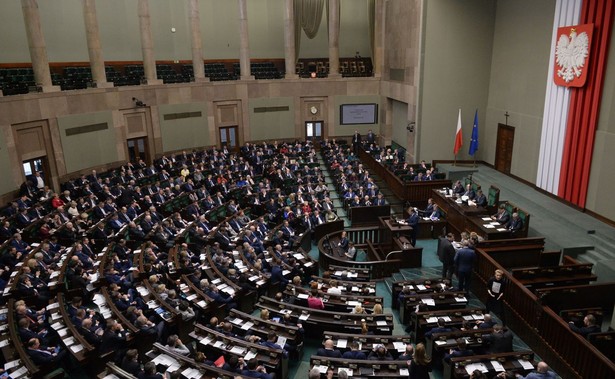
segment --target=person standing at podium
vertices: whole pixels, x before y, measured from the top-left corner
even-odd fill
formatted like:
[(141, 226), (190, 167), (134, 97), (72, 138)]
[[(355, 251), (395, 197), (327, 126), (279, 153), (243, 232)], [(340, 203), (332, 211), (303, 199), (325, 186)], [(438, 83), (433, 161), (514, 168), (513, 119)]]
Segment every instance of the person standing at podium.
[(408, 208), (408, 213), (409, 215), (407, 221), (408, 226), (412, 227), (412, 230), (410, 232), (410, 241), (413, 247), (415, 247), (418, 227), (419, 221), (419, 216), (418, 214), (413, 207)]

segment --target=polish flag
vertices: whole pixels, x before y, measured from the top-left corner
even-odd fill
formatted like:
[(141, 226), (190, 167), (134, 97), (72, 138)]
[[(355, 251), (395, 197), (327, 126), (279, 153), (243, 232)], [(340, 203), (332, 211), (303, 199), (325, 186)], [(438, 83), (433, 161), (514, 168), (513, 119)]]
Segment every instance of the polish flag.
[(461, 109), (459, 109), (458, 121), (456, 130), (456, 134), (454, 148), (454, 155), (456, 156), (461, 148), (463, 143), (462, 131), (461, 114)]

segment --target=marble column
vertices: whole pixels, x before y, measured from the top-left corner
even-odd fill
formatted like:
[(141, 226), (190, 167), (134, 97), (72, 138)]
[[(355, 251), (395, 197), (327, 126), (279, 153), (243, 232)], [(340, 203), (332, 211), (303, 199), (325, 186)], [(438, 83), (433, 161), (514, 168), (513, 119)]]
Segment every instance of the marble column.
[(162, 80), (158, 80), (157, 77), (152, 36), (151, 31), (151, 24), (149, 8), (149, 0), (138, 0), (138, 12), (143, 62), (145, 78), (145, 84), (151, 85), (162, 84)]
[(385, 31), (385, 17), (386, 13), (385, 9), (386, 5), (386, 0), (375, 0), (375, 12), (374, 29), (373, 74), (374, 77), (381, 78), (384, 70), (384, 49), (385, 45), (384, 41)]
[(285, 79), (297, 79), (298, 75), (295, 73), (296, 65), (296, 53), (294, 33), (295, 33), (294, 6), (294, 0), (285, 0), (284, 30), (285, 38)]
[(36, 0), (21, 0), (22, 8), (30, 53), (36, 84), (41, 87), (43, 92), (53, 92), (60, 91), (60, 87), (52, 85), (51, 77), (48, 59), (45, 42), (41, 26), (38, 4)]
[(238, 0), (239, 10), (240, 32), (240, 60), (241, 80), (253, 80), (254, 78), (251, 74), (250, 61), (249, 38), (248, 24), (247, 9), (247, 4), (246, 0)]
[(209, 81), (204, 74), (204, 66), (201, 31), (200, 25), (199, 2), (198, 0), (189, 0), (189, 17), (191, 34), (192, 54), (194, 78), (195, 82), (204, 82)]
[(99, 29), (97, 20), (97, 16), (95, 4), (95, 0), (82, 0), (85, 27), (91, 71), (93, 80), (97, 88), (106, 88), (113, 87), (113, 83), (107, 83), (103, 56), (100, 40)]
[(328, 29), (329, 51), (329, 73), (328, 77), (331, 78), (340, 77), (339, 62), (339, 30), (340, 0), (329, 0), (329, 20)]

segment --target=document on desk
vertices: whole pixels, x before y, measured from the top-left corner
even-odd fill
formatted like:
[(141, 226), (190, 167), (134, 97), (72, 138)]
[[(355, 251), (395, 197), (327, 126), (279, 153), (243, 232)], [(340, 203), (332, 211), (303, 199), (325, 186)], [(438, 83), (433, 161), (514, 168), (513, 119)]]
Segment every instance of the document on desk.
[(0, 342), (0, 347), (4, 347), (9, 345), (10, 341), (10, 339), (6, 339), (1, 341)]
[(236, 319), (231, 320), (231, 324), (232, 323), (236, 325), (241, 325), (243, 323), (243, 319), (239, 318), (234, 318)]
[(495, 229), (495, 226), (490, 224), (484, 224), (483, 227), (487, 229)]
[(249, 330), (254, 324), (255, 323), (249, 321), (247, 322), (241, 326), (241, 329), (244, 330)]
[(435, 300), (430, 298), (423, 298), (425, 299), (421, 299), (422, 303), (426, 304), (428, 306), (435, 306)]
[(427, 289), (425, 285), (419, 284), (417, 285), (416, 286), (419, 291), (427, 290), (425, 289)]
[(437, 343), (435, 344), (439, 346), (444, 345), (448, 342), (446, 341), (441, 340), (437, 340), (433, 342)]
[(465, 297), (455, 297), (456, 302), (467, 302), (467, 298)]
[(106, 376), (101, 379), (120, 379), (119, 377), (113, 374), (110, 374)]
[(213, 340), (213, 338), (212, 338), (208, 336), (209, 337), (205, 337), (198, 342), (204, 345), (209, 345)]
[(328, 370), (328, 366), (326, 365), (315, 365), (314, 368), (317, 368), (321, 374), (326, 374)]
[(475, 370), (479, 370), (484, 373), (485, 373), (489, 371), (485, 364), (481, 362), (477, 362), (479, 363), (474, 363), (466, 365), (466, 371), (470, 376)]
[(304, 258), (303, 254), (300, 253), (297, 253), (293, 254), (294, 257), (299, 260), (304, 259)]
[(74, 351), (72, 352), (77, 353), (83, 350), (84, 349), (83, 345), (79, 344), (78, 345), (74, 345), (70, 347), (71, 351)]
[(299, 293), (298, 295), (297, 293), (297, 297), (300, 299), (308, 299), (309, 295), (308, 297), (308, 294), (303, 293)]
[(343, 349), (347, 347), (347, 339), (338, 339), (336, 345), (338, 349)]
[(303, 321), (308, 319), (310, 315), (308, 314), (303, 314), (299, 316), (299, 320), (302, 320)]
[(438, 319), (437, 317), (430, 317), (426, 319), (426, 322), (429, 323), (437, 323)]
[(346, 303), (347, 305), (352, 306), (357, 306), (362, 304), (358, 301), (354, 300), (348, 300)]
[(493, 360), (490, 362), (496, 372), (501, 372), (505, 371), (505, 370), (501, 363), (495, 360)]
[(489, 217), (483, 217), (482, 220), (485, 221), (486, 221), (490, 222), (491, 220), (491, 218)]
[(304, 264), (305, 267), (309, 267), (313, 265), (313, 262), (307, 262)]
[(26, 366), (24, 366), (15, 371), (10, 374), (10, 377), (14, 378), (18, 378), (28, 373), (28, 370)]
[(505, 228), (498, 228), (497, 231), (502, 232), (507, 231), (507, 229)]
[(448, 316), (442, 316), (441, 318), (446, 322), (452, 322), (451, 318)]
[(527, 360), (519, 359), (518, 361), (525, 370), (530, 370), (534, 369), (534, 367), (533, 363)]
[(358, 273), (355, 273), (349, 272), (347, 275), (348, 278), (356, 278), (358, 277)]
[(248, 351), (244, 357), (244, 361), (249, 361), (251, 359), (256, 357), (257, 355), (257, 353), (253, 351)]
[(402, 376), (409, 376), (409, 372), (408, 368), (400, 368), (399, 371), (399, 375)]
[(383, 320), (378, 320), (377, 322), (376, 320), (376, 325), (379, 326), (385, 326), (387, 325), (387, 321)]
[(239, 346), (233, 346), (235, 347), (231, 348), (230, 352), (238, 355), (242, 355), (245, 353), (246, 349), (246, 348)]
[(201, 378), (202, 374), (203, 375), (198, 369), (194, 368), (188, 368), (184, 370), (181, 374), (188, 379), (196, 379)]
[(482, 314), (475, 314), (471, 316), (474, 318), (472, 319), (477, 320), (484, 320), (484, 315)]
[(395, 349), (399, 352), (405, 352), (406, 346), (407, 345), (403, 342), (398, 341), (394, 341), (393, 344)]

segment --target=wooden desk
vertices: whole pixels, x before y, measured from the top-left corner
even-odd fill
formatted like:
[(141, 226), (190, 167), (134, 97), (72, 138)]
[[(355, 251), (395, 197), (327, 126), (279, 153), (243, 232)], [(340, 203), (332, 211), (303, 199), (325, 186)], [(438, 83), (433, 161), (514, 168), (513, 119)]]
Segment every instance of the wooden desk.
[(404, 299), (404, 303), (400, 305), (399, 313), (400, 319), (403, 324), (407, 324), (410, 320), (411, 316), (415, 311), (417, 305), (422, 303), (426, 304), (431, 300), (433, 301), (433, 305), (427, 305), (431, 311), (444, 310), (450, 310), (452, 313), (454, 309), (463, 308), (469, 303), (465, 296), (465, 292), (461, 291), (449, 292), (433, 292), (422, 293), (409, 296)]
[(350, 343), (354, 341), (358, 342), (360, 345), (359, 350), (365, 352), (367, 356), (374, 347), (379, 344), (383, 344), (395, 359), (405, 352), (405, 347), (403, 351), (396, 349), (394, 342), (406, 344), (412, 343), (412, 339), (410, 335), (394, 336), (382, 336), (374, 335), (352, 334), (330, 331), (326, 331), (322, 334), (324, 340), (330, 339), (334, 341), (335, 347), (343, 353), (350, 350)]
[(468, 218), (473, 217), (481, 216), (490, 214), (487, 208), (466, 205), (457, 203), (454, 197), (445, 195), (442, 191), (433, 189), (432, 192), (432, 197), (434, 201), (446, 215), (446, 220), (449, 227), (449, 231), (453, 232), (458, 237), (464, 231), (474, 231), (485, 237), (483, 230), (479, 228), (473, 223), (468, 221)]
[[(514, 371), (525, 376), (528, 373), (534, 370), (537, 364), (534, 360), (534, 353), (531, 351), (520, 351), (516, 352), (502, 353), (495, 354), (479, 355), (466, 357), (452, 358), (450, 363), (444, 362), (443, 379), (464, 379), (470, 377), (471, 369), (471, 364), (482, 364), (487, 371), (487, 377), (493, 377), (497, 372), (491, 362), (496, 361), (502, 365), (504, 369)], [(533, 368), (524, 369), (519, 362), (520, 359), (529, 362)]]
[(461, 327), (464, 321), (469, 321), (471, 317), (474, 320), (483, 320), (484, 309), (478, 308), (463, 308), (465, 309), (418, 312), (412, 314), (412, 325), (415, 335), (415, 341), (423, 341), (426, 332), (437, 325), (437, 318), (445, 318), (445, 326), (457, 328)]
[[(302, 323), (307, 335), (319, 335), (325, 330), (333, 330), (346, 333), (360, 333), (361, 329), (361, 319), (366, 319), (368, 329), (376, 334), (385, 335), (391, 335), (393, 328), (393, 316), (390, 314), (374, 315), (358, 314), (352, 314), (345, 312), (335, 312), (313, 309), (292, 304), (280, 302), (270, 298), (262, 296), (256, 307), (266, 309), (279, 315), (289, 314), (293, 323)], [(305, 316), (308, 315), (308, 319), (300, 320), (301, 316)]]
[[(400, 369), (407, 369), (407, 362), (398, 361), (357, 360), (349, 359), (324, 357), (313, 355), (310, 359), (310, 368), (320, 367), (324, 370), (326, 366), (335, 371), (334, 377), (337, 377), (337, 373), (338, 369), (343, 368), (353, 371), (352, 377), (357, 377), (362, 378), (366, 377), (381, 378), (408, 378), (408, 374), (400, 372)], [(326, 373), (321, 371), (321, 378), (324, 378)]]

